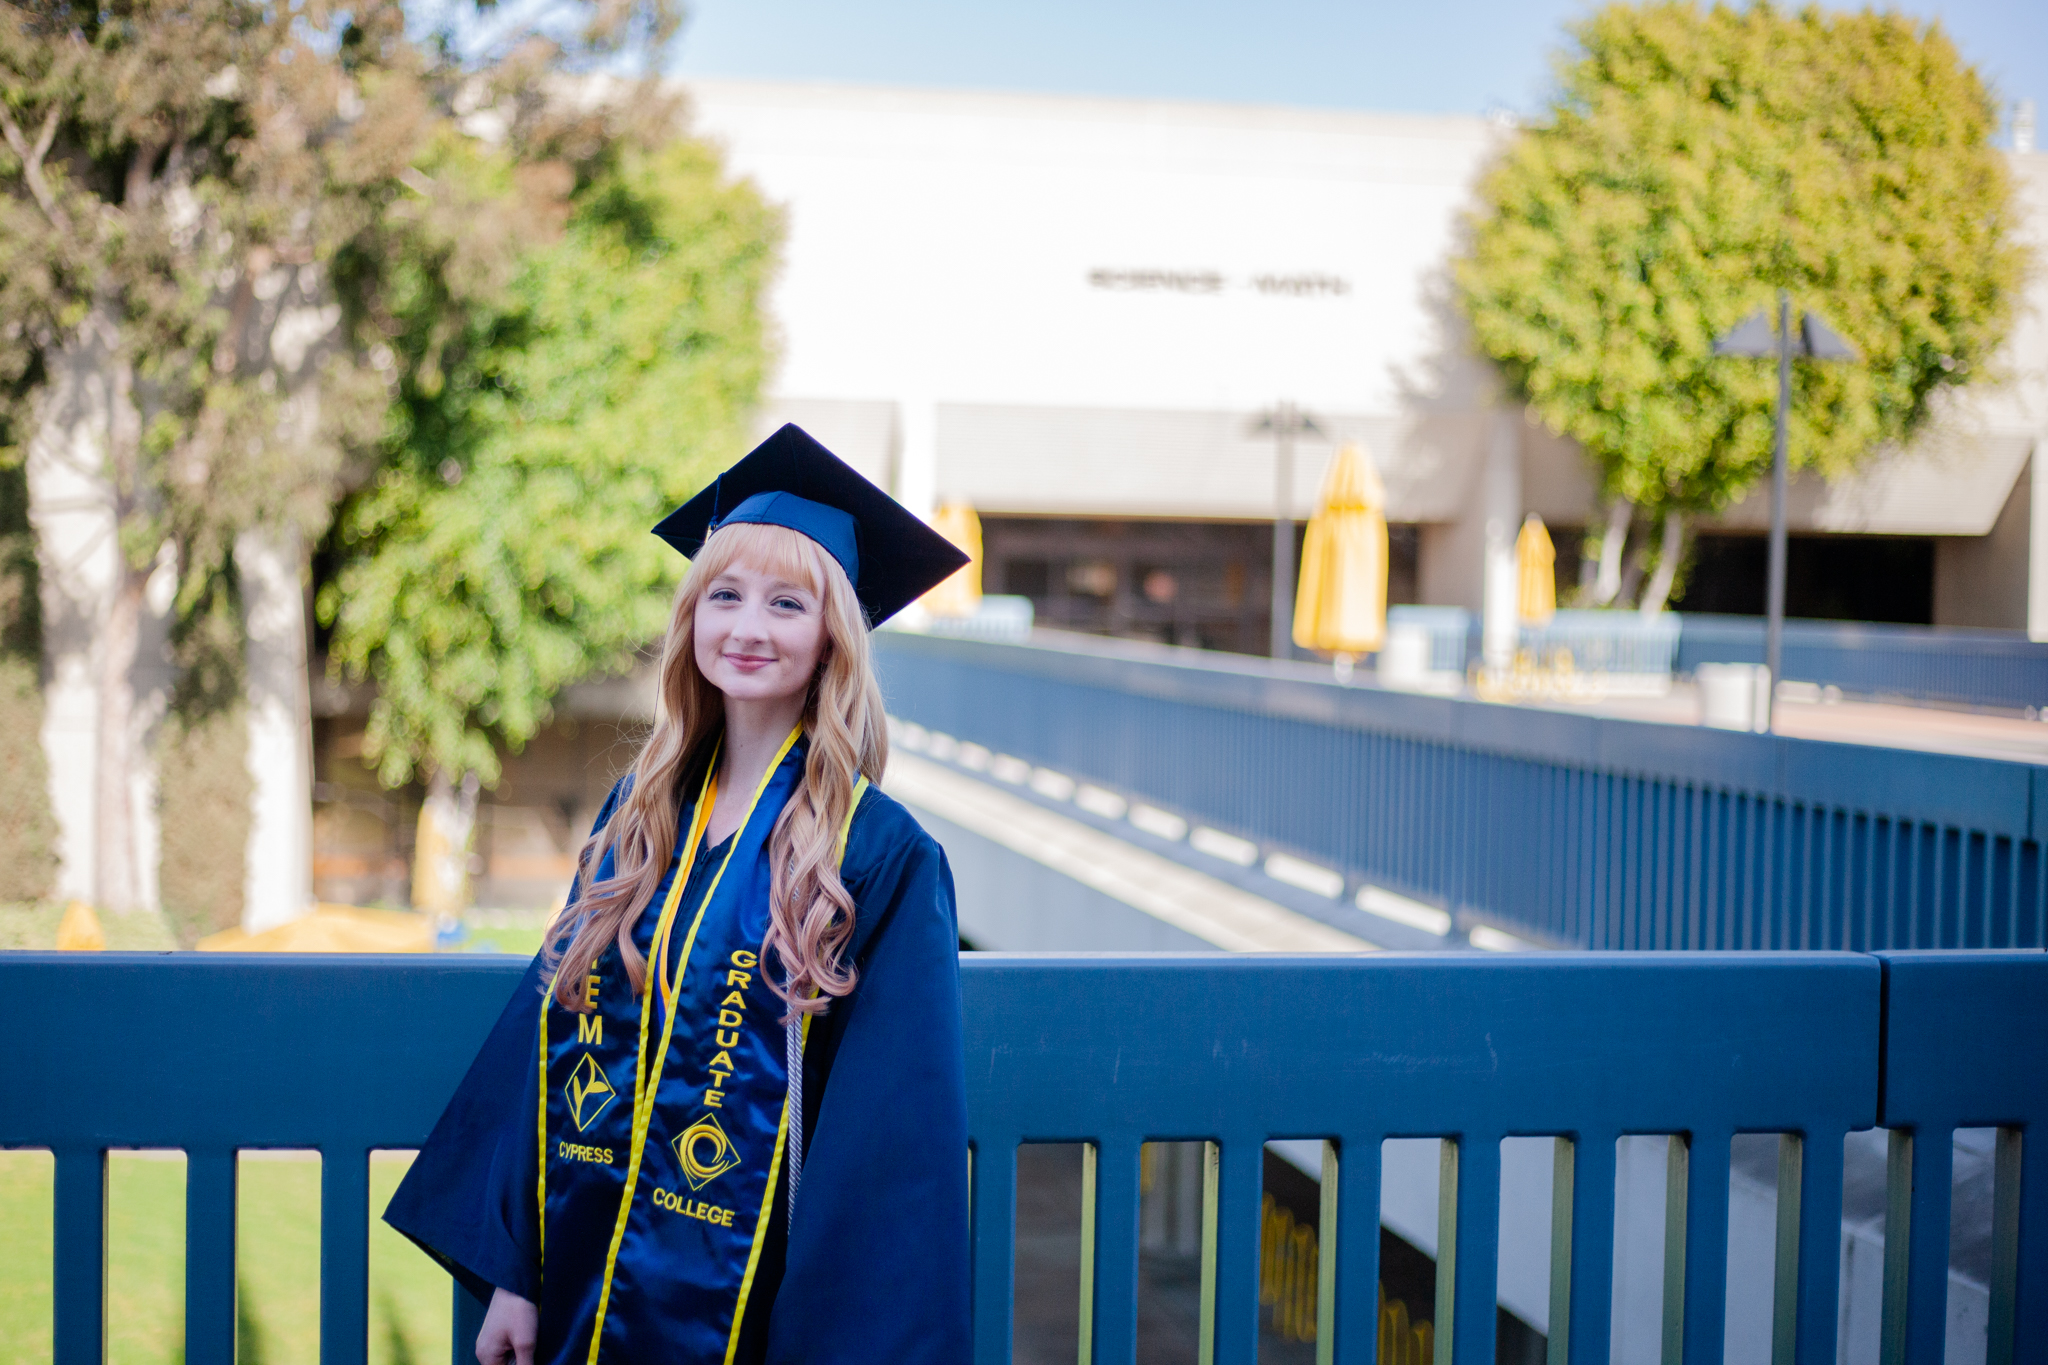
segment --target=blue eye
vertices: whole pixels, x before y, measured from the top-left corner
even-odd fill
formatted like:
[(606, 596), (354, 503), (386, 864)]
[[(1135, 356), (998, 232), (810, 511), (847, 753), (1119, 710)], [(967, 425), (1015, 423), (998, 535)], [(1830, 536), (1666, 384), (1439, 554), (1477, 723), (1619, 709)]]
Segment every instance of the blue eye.
[(720, 587), (712, 589), (707, 596), (710, 600), (722, 602), (735, 602), (739, 600), (739, 596), (733, 589)]
[(804, 604), (799, 600), (792, 597), (785, 596), (775, 599), (774, 604), (778, 609), (800, 612), (804, 610)]

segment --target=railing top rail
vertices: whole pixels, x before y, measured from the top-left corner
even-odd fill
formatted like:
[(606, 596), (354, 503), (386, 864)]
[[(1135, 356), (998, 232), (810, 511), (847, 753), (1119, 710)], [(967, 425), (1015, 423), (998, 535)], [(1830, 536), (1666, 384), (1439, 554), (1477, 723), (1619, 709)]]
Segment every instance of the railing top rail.
[[(1804, 643), (1925, 651), (1947, 649), (1963, 644), (1974, 650), (2012, 657), (2048, 659), (2048, 642), (2031, 640), (2023, 630), (1794, 618), (1784, 622), (1786, 640)], [(1733, 640), (1761, 640), (1766, 625), (1762, 617), (1714, 613), (1675, 613), (1682, 634), (1692, 639)]]
[(1356, 958), (969, 958), (963, 962), (972, 1115), (978, 1132), (1044, 1140), (1121, 1137), (1425, 1136), (1710, 1131), (1844, 1131), (1874, 1124), (1880, 974), (1875, 960), (1857, 954), (1558, 954), (1504, 957), (1463, 954), (1379, 954)]
[(2048, 955), (2037, 949), (1970, 952), (1912, 951), (1879, 953), (1887, 977), (1882, 1122), (1893, 1127), (1925, 1127), (1942, 1131), (1964, 1126), (2048, 1127)]
[[(1867, 955), (1681, 954), (1377, 955), (1355, 958), (965, 957), (962, 969), (973, 1112), (979, 1129), (1048, 1138), (1120, 1131), (1149, 1136), (1244, 1134), (1395, 1133), (1846, 1129), (1874, 1123), (1879, 964)], [(35, 1044), (0, 1052), (0, 1144), (62, 1146), (413, 1146), (422, 1140), (524, 967), (515, 959), (22, 955), (0, 960), (0, 1030)]]
[(110, 954), (8, 954), (0, 958), (0, 1035), (15, 1041), (0, 1054), (0, 1146), (239, 1148), (243, 1147), (363, 1148), (420, 1146), (526, 965), (506, 957)]

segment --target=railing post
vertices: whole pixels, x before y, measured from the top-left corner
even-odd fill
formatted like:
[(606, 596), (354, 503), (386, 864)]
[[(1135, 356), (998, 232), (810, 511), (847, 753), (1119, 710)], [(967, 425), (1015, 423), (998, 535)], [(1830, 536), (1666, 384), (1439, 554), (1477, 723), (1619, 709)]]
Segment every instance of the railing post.
[(2048, 1146), (2038, 1131), (2030, 1135), (2011, 1125), (1998, 1129), (1994, 1170), (1993, 1250), (1987, 1365), (2009, 1365), (2043, 1358), (2048, 1352)]
[(1436, 1360), (1449, 1365), (1490, 1365), (1495, 1357), (1500, 1156), (1498, 1135), (1468, 1133), (1441, 1142), (1436, 1307)]
[(1139, 1178), (1140, 1142), (1134, 1138), (1114, 1137), (1089, 1145), (1087, 1158), (1092, 1188), (1084, 1194), (1082, 1364), (1121, 1365), (1135, 1359), (1137, 1325)]
[(973, 1147), (971, 1216), (973, 1251), (973, 1336), (975, 1365), (1009, 1365), (1012, 1351), (1016, 1188), (1016, 1137), (1006, 1133), (994, 1141), (985, 1137)]
[(321, 1264), (321, 1365), (363, 1365), (366, 1358), (368, 1329), (367, 1276), (369, 1199), (368, 1182), (369, 1152), (352, 1144), (337, 1144), (322, 1151)]
[(1715, 1130), (1671, 1135), (1668, 1146), (1664, 1360), (1667, 1365), (1720, 1365), (1724, 1352), (1730, 1135)]
[(1895, 1128), (1889, 1136), (1884, 1289), (1880, 1358), (1884, 1365), (1940, 1365), (1945, 1353), (1946, 1303), (1952, 1171), (1952, 1133), (1948, 1131)]
[(1079, 1244), (1078, 1365), (1093, 1365), (1094, 1320), (1096, 1303), (1099, 1145), (1093, 1142), (1081, 1143), (1082, 1168), (1081, 1219)]
[(1804, 1219), (1805, 1185), (1805, 1141), (1799, 1133), (1780, 1133), (1775, 1201), (1772, 1365), (1795, 1365), (1802, 1308), (1799, 1289), (1806, 1267), (1800, 1254)]
[(1318, 1365), (1372, 1365), (1377, 1347), (1379, 1258), (1379, 1208), (1382, 1174), (1381, 1138), (1370, 1134), (1344, 1137), (1339, 1144), (1325, 1146), (1321, 1240), (1323, 1285), (1319, 1289)]
[(1220, 1147), (1212, 1141), (1202, 1145), (1202, 1199), (1200, 1232), (1198, 1319), (1198, 1365), (1216, 1365), (1219, 1231), (1220, 1217)]
[(1264, 1144), (1259, 1139), (1240, 1135), (1205, 1145), (1203, 1304), (1203, 1365), (1257, 1365), (1259, 1301), (1258, 1267)]
[(1556, 1136), (1553, 1141), (1552, 1199), (1550, 1238), (1550, 1274), (1546, 1360), (1549, 1365), (1567, 1365), (1571, 1338), (1571, 1299), (1573, 1248), (1573, 1217), (1576, 1171), (1576, 1142), (1569, 1136)]
[(107, 1200), (107, 1155), (105, 1149), (64, 1147), (54, 1151), (54, 1180), (53, 1351), (54, 1365), (104, 1365), (106, 1290), (105, 1259)]
[(486, 1303), (472, 1295), (459, 1279), (452, 1282), (452, 1297), (451, 1365), (476, 1365), (476, 1344), (488, 1307)]
[(232, 1148), (187, 1150), (185, 1330), (185, 1365), (234, 1365), (236, 1357), (237, 1225), (238, 1152)]
[(1554, 1168), (1569, 1171), (1569, 1181), (1553, 1192), (1553, 1249), (1549, 1365), (1607, 1365), (1610, 1352), (1616, 1133), (1583, 1130), (1568, 1139), (1560, 1138)]
[(1830, 1365), (1836, 1358), (1839, 1290), (1842, 1187), (1842, 1134), (1830, 1132), (1781, 1134), (1776, 1206), (1777, 1228), (1773, 1305), (1773, 1365)]

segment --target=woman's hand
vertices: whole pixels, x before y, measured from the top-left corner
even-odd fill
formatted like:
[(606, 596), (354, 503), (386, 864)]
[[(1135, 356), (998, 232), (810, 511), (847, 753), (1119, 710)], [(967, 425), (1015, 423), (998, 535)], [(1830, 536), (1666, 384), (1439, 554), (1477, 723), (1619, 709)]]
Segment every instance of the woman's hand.
[(481, 1365), (504, 1365), (509, 1359), (516, 1365), (533, 1365), (538, 1316), (535, 1304), (498, 1287), (494, 1293), (476, 1342), (476, 1357)]

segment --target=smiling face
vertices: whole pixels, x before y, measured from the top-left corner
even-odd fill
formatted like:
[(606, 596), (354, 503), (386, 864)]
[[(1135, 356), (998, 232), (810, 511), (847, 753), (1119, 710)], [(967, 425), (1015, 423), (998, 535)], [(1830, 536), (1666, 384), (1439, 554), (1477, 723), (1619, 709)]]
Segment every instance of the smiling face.
[(806, 693), (826, 650), (827, 635), (821, 594), (810, 585), (741, 558), (714, 576), (707, 584), (694, 612), (694, 659), (703, 675), (731, 701), (775, 701)]

